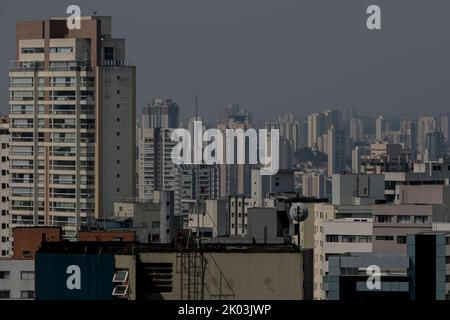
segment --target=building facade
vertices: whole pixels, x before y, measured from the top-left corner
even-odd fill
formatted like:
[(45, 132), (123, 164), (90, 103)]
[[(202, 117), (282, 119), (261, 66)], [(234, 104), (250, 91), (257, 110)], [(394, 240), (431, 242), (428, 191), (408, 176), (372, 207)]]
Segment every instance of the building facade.
[(125, 60), (125, 40), (111, 38), (111, 17), (81, 17), (81, 30), (66, 30), (66, 18), (53, 18), (43, 21), (19, 22), (16, 29), (17, 41), (16, 60), (11, 62), (9, 72), (10, 81), (11, 181), (10, 188), (11, 210), (11, 227), (26, 225), (47, 225), (62, 226), (66, 238), (75, 238), (78, 227), (91, 218), (112, 215), (114, 198), (135, 195), (135, 67), (129, 66)]

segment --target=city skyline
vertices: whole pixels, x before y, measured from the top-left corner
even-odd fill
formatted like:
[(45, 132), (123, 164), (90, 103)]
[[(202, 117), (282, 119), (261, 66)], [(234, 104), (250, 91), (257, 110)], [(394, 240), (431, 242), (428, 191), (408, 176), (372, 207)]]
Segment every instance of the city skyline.
[[(254, 10), (254, 2), (221, 1), (213, 2), (200, 0), (193, 3), (157, 0), (149, 4), (133, 2), (125, 8), (121, 4), (99, 1), (77, 1), (84, 16), (96, 11), (101, 15), (111, 15), (119, 36), (127, 36), (128, 52), (137, 68), (137, 114), (142, 106), (157, 97), (170, 97), (179, 103), (182, 119), (194, 113), (194, 96), (199, 96), (199, 114), (212, 120), (223, 107), (234, 101), (253, 113), (257, 121), (268, 120), (288, 111), (300, 116), (326, 108), (344, 109), (355, 108), (362, 114), (373, 114), (374, 109), (381, 113), (420, 114), (423, 109), (436, 114), (447, 111), (450, 100), (450, 93), (446, 90), (447, 76), (450, 72), (450, 47), (445, 38), (445, 30), (450, 30), (450, 21), (444, 14), (450, 10), (450, 4), (443, 1), (428, 3), (421, 1), (378, 1), (383, 11), (383, 29), (372, 33), (364, 27), (366, 2), (341, 1), (337, 4), (330, 1), (305, 1), (300, 3), (286, 0), (280, 2), (258, 1), (258, 10)], [(49, 16), (64, 16), (69, 1), (45, 1), (40, 4), (17, 2), (5, 4), (1, 14), (0, 26), (5, 32), (5, 42), (12, 44), (0, 53), (2, 61), (14, 60), (14, 31), (16, 21), (44, 19)], [(5, 102), (0, 111), (7, 114), (7, 90), (2, 89), (0, 97)], [(0, 81), (2, 88), (8, 87), (5, 76)], [(5, 62), (0, 69), (5, 75), (8, 66)]]
[[(296, 8), (320, 9), (316, 2), (266, 4), (261, 0), (260, 11), (253, 11), (246, 4), (197, 1), (175, 6), (175, 0), (155, 1), (148, 4), (150, 25), (182, 28), (150, 30), (140, 14), (130, 21), (127, 10), (114, 16), (115, 4), (107, 8), (113, 13), (76, 14), (76, 27), (62, 14), (51, 14), (52, 6), (43, 18), (16, 16), (15, 33), (15, 54), (8, 64), (8, 90), (9, 115), (0, 117), (0, 300), (358, 300), (450, 300), (450, 117), (445, 76), (443, 49), (424, 56), (427, 46), (411, 52), (411, 39), (393, 39), (401, 33), (390, 33), (391, 51), (384, 51), (388, 35), (379, 30), (363, 34), (349, 32), (357, 14), (340, 26), (334, 19), (350, 7), (335, 4), (328, 6), (327, 25), (335, 29), (311, 29), (313, 37), (298, 46), (283, 30), (292, 26)], [(383, 2), (383, 30), (390, 27), (397, 7)], [(259, 28), (274, 26), (281, 21), (260, 19), (287, 15), (276, 29)], [(414, 43), (436, 44), (428, 38), (416, 35)], [(368, 98), (361, 108), (343, 103)], [(227, 69), (220, 78), (202, 78)], [(356, 43), (339, 43), (343, 38), (362, 40)], [(187, 302), (178, 314), (190, 314)], [(422, 36), (440, 24), (432, 22)], [(191, 10), (205, 7), (200, 17)], [(153, 35), (162, 41), (146, 43)], [(299, 52), (297, 65), (289, 60)], [(208, 43), (198, 43), (209, 34)], [(380, 83), (382, 74), (390, 75)], [(174, 7), (183, 14), (171, 12)]]

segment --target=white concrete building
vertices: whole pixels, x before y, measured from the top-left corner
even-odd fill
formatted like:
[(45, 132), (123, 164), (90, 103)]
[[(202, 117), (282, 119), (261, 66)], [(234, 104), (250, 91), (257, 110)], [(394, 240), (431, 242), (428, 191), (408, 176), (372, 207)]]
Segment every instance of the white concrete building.
[(0, 184), (0, 200), (1, 198), (0, 207), (0, 257), (7, 257), (12, 255), (11, 248), (11, 229), (9, 228), (10, 222), (9, 208), (10, 204), (9, 197), (9, 185), (10, 181), (9, 166), (9, 142), (10, 138), (9, 129), (9, 125), (7, 119), (2, 118), (0, 124), (0, 175), (1, 179)]
[(78, 227), (90, 218), (96, 218), (113, 214), (113, 203), (116, 198), (133, 196), (135, 192), (135, 67), (128, 64), (125, 59), (125, 40), (111, 37), (111, 17), (81, 17), (81, 30), (67, 30), (65, 17), (32, 22), (19, 22), (16, 27), (17, 44), (15, 61), (11, 61), (9, 70), (10, 84), (10, 123), (11, 139), (10, 146), (11, 176), (10, 189), (11, 211), (11, 227), (26, 225), (47, 225), (62, 226), (64, 238), (75, 238)]
[(0, 300), (14, 299), (15, 300), (29, 300), (34, 299), (35, 289), (35, 272), (34, 260), (17, 260), (0, 258)]

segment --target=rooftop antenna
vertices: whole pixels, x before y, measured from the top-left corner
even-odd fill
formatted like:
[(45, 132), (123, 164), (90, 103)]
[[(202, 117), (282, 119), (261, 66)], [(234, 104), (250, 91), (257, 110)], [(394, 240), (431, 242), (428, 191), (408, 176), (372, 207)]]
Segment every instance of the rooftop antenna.
[[(196, 205), (197, 225), (197, 245), (200, 246), (201, 237), (200, 236), (200, 225), (199, 206), (199, 199), (200, 201), (199, 192), (199, 185), (198, 180), (199, 178), (198, 165), (194, 165), (195, 169), (196, 185)], [(196, 93), (195, 98), (195, 117), (194, 121), (198, 121), (198, 96)]]
[(195, 98), (195, 120), (198, 120), (198, 96), (196, 93)]

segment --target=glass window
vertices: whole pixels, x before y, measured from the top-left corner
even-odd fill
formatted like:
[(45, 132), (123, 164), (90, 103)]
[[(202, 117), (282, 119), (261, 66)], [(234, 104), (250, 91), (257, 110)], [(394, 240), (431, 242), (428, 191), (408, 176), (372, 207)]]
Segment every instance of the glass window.
[(411, 216), (407, 215), (398, 215), (397, 218), (397, 222), (400, 223), (411, 223)]
[(105, 47), (104, 50), (104, 60), (114, 60), (114, 47)]
[(426, 216), (414, 216), (414, 223), (419, 224), (426, 224), (428, 220), (428, 217)]
[(406, 241), (407, 237), (405, 236), (397, 236), (397, 243), (400, 244), (406, 244)]
[(21, 274), (21, 280), (34, 280), (34, 272), (32, 271), (22, 271)]
[(393, 241), (393, 236), (376, 236), (376, 240), (381, 241)]
[(34, 291), (26, 290), (22, 291), (21, 292), (21, 298), (24, 299), (34, 299)]
[(326, 238), (326, 242), (339, 242), (339, 236), (337, 235), (327, 235)]
[(36, 49), (36, 47), (32, 48), (28, 47), (23, 47), (25, 48), (21, 48), (21, 53), (27, 54), (36, 53), (44, 53), (44, 48), (37, 47)]
[(377, 222), (380, 223), (391, 223), (392, 221), (392, 216), (386, 215), (378, 215), (377, 217), (376, 215)]
[(71, 47), (51, 47), (50, 49), (50, 53), (71, 53), (73, 52), (73, 48)]

